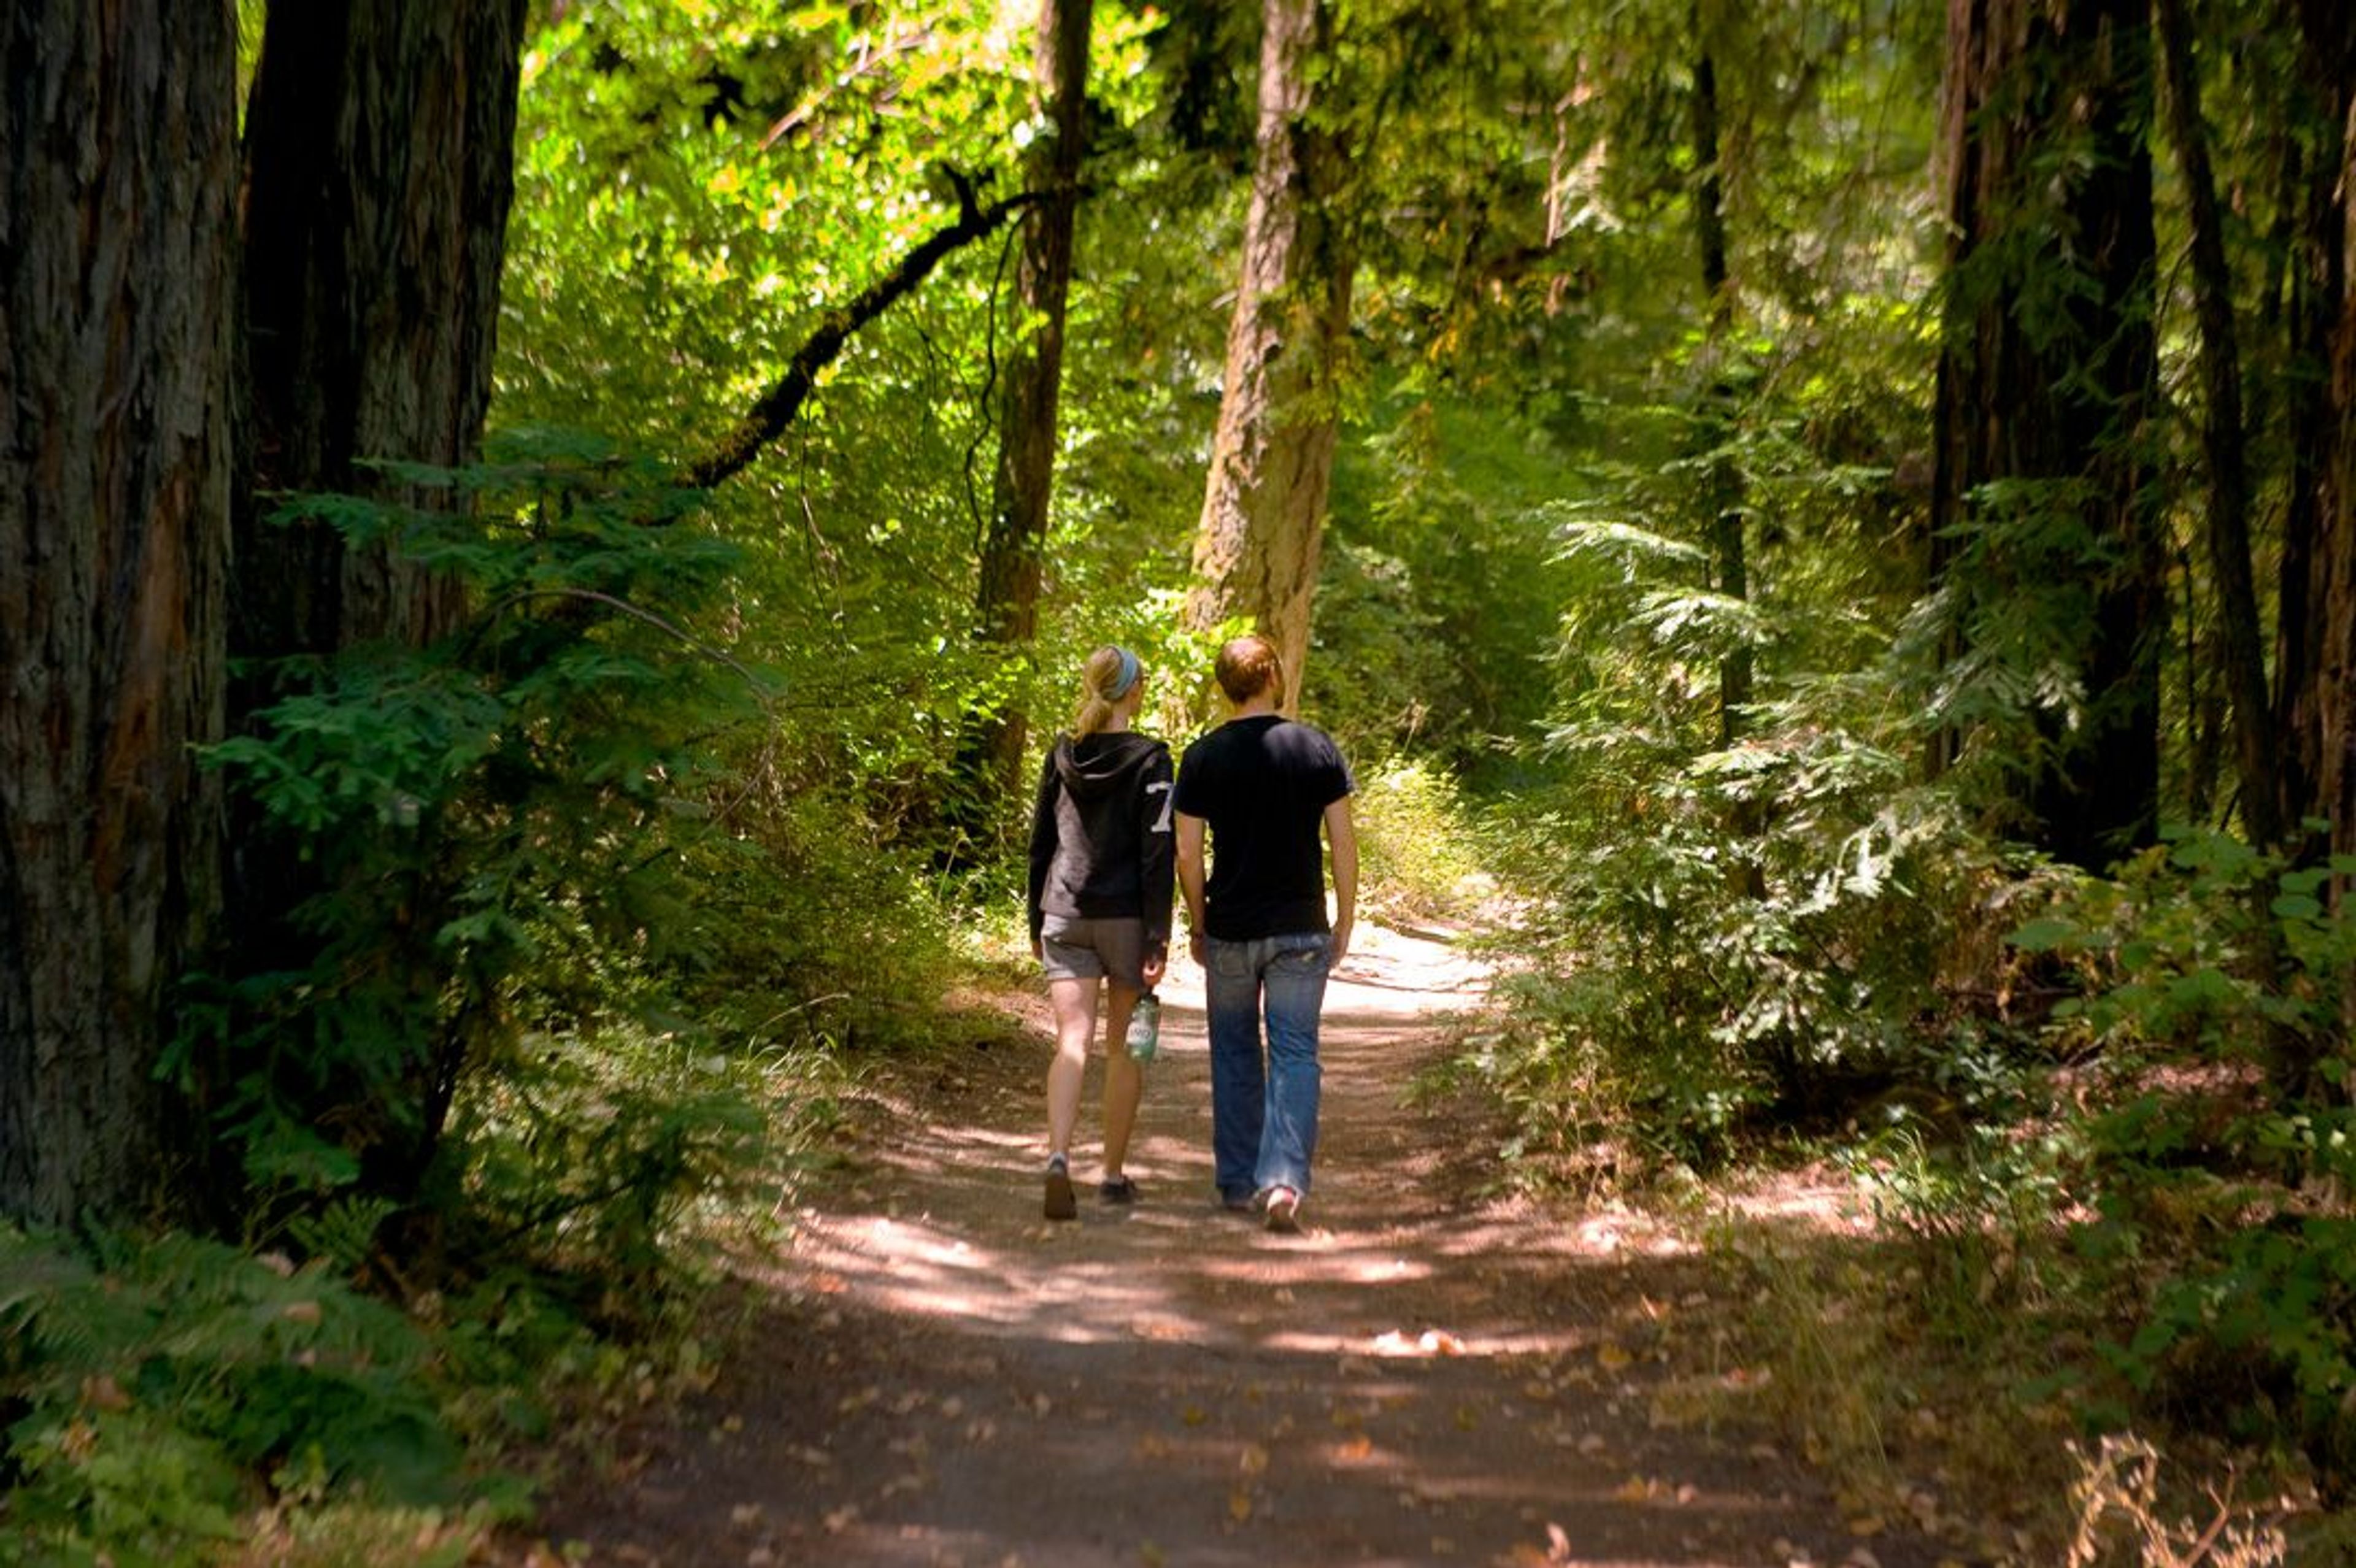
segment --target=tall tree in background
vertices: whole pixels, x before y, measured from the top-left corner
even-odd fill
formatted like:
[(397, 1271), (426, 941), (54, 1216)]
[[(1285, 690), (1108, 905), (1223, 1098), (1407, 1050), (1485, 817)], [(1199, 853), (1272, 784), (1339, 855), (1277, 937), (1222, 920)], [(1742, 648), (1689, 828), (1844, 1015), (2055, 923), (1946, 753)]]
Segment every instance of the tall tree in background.
[(2158, 816), (2158, 656), (2165, 613), (2161, 549), (2148, 490), (2147, 424), (2156, 391), (2152, 194), (2147, 138), (2152, 123), (2151, 30), (2142, 0), (1951, 0), (1943, 143), (1952, 250), (1934, 417), (1933, 577), (1951, 603), (1965, 659), (2010, 667), (2009, 684), (2026, 692), (2044, 754), (2017, 773), (2016, 789), (2030, 837), (2057, 858), (2096, 868), (2153, 836)]
[[(2340, 7), (2308, 0), (2300, 7), (2313, 89), (2326, 125), (2310, 196), (2302, 261), (2312, 302), (2303, 312), (2312, 362), (2324, 366), (2318, 390), (2321, 401), (2313, 461), (2315, 539), (2305, 593), (2317, 699), (2309, 707), (2315, 724), (2300, 750), (2314, 758), (2314, 784), (2303, 815), (2328, 818), (2333, 852), (2356, 855), (2356, 38)], [(2356, 1011), (2356, 987), (2351, 987), (2351, 1011)]]
[(165, 990), (217, 912), (218, 804), (190, 752), (220, 733), (229, 504), (236, 33), (228, 0), (134, 0), (101, 10), (75, 0), (22, 0), (0, 39), (0, 669), (10, 685), (0, 701), (0, 1211), (57, 1223), (126, 1212), (150, 1198), (167, 1138), (153, 1073), (164, 1029)]
[[(999, 405), (1000, 443), (993, 475), (991, 512), (980, 562), (977, 621), (980, 642), (1012, 660), (1028, 661), (1034, 641), (1055, 457), (1066, 308), (1074, 263), (1074, 235), (1087, 123), (1087, 74), (1094, 0), (1041, 0), (1034, 48), (1036, 94), (1048, 131), (1031, 144), (1026, 159), (1027, 187), (1045, 195), (1026, 220), (1016, 279), (1017, 320), (1004, 364)], [(960, 750), (970, 820), (982, 824), (998, 818), (994, 805), (1016, 790), (1027, 735), (1020, 707), (1002, 696), (977, 718)]]
[[(1723, 151), (1715, 39), (1708, 9), (1697, 1), (1691, 11), (1695, 58), (1690, 111), (1695, 171), (1691, 199), (1706, 315), (1704, 328), (1708, 382), (1698, 424), (1708, 455), (1709, 551), (1713, 589), (1731, 600), (1745, 600), (1749, 593), (1741, 474), (1724, 448), (1733, 432), (1732, 393), (1725, 365), (1734, 316), (1734, 298), (1724, 199)], [(1744, 709), (1752, 699), (1753, 663), (1748, 644), (1738, 644), (1721, 657), (1719, 670), (1719, 746), (1731, 746), (1742, 732)]]
[(2333, 852), (2356, 853), (2356, 761), (2345, 753), (2356, 732), (2356, 187), (2350, 183), (2356, 160), (2356, 40), (2340, 8), (2319, 0), (2292, 0), (2302, 39), (2299, 77), (2284, 95), (2293, 106), (2285, 143), (2290, 254), (2285, 321), (2292, 362), (2306, 372), (2293, 379), (2288, 416), (2290, 456), (2279, 581), (2275, 708), (2279, 728), (2283, 821), (2323, 820)]
[(2190, 228), (2191, 280), (2199, 325), (2203, 402), (2201, 443), (2208, 474), (2207, 551), (2222, 628), (2224, 684), (2233, 726), (2242, 819), (2253, 841), (2270, 846), (2280, 838), (2279, 795), (2274, 760), (2276, 743), (2251, 545), (2252, 483), (2246, 452), (2241, 358), (2232, 281), (2185, 0), (2158, 0), (2156, 9), (2169, 111), (2168, 120)]
[(1354, 251), (1342, 200), (1347, 155), (1331, 111), (1313, 102), (1319, 63), (1332, 55), (1332, 16), (1323, 0), (1266, 0), (1260, 63), (1257, 164), (1243, 245), (1243, 261), (1226, 354), (1223, 392), (1194, 559), (1197, 585), (1188, 603), (1187, 623), (1199, 630), (1246, 619), (1277, 641), (1297, 692), (1307, 653), (1322, 532), (1339, 430), (1338, 373), (1350, 316)]

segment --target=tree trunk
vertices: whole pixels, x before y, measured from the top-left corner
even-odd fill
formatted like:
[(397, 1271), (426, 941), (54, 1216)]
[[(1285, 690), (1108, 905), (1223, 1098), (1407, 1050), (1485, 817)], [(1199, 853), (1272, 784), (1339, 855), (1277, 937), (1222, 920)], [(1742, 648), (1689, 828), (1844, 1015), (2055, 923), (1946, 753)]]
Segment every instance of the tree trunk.
[(2041, 702), (2031, 715), (2046, 753), (2013, 784), (2032, 837), (2055, 857), (2093, 869), (2150, 839), (2157, 830), (2158, 676), (2165, 614), (2164, 560), (2148, 496), (2147, 424), (2157, 389), (2152, 316), (2154, 243), (2147, 133), (2150, 123), (2150, 29), (2141, 0), (1952, 0), (1944, 135), (1952, 251), (1936, 409), (1933, 517), (1935, 561), (1962, 638), (1984, 637), (2034, 603), (2051, 635), (2073, 644), (2062, 670), (2080, 689), (2074, 709)]
[(1337, 135), (1312, 123), (1312, 67), (1330, 48), (1331, 18), (1323, 0), (1266, 0), (1259, 82), (1258, 160), (1245, 235), (1243, 264), (1226, 350), (1223, 393), (1194, 560), (1197, 585), (1188, 603), (1187, 624), (1199, 631), (1245, 622), (1276, 641), (1297, 695), (1305, 666), (1323, 525), (1339, 428), (1338, 373), (1349, 321), (1354, 254), (1338, 199), (1347, 168)]
[(165, 992), (216, 914), (217, 800), (190, 753), (220, 734), (230, 453), (225, 414), (230, 364), (235, 24), (226, 0), (131, 0), (102, 8), (71, 0), (18, 0), (0, 40), (0, 662), (13, 686), (0, 709), (0, 1211), (48, 1223), (127, 1218), (160, 1197), (170, 1134), (154, 1074), (166, 1023)]
[(384, 491), (357, 463), (377, 457), (455, 466), (473, 459), (487, 403), (512, 166), (525, 0), (307, 0), (271, 7), (247, 119), (244, 203), (245, 298), (252, 493), (240, 507), (233, 650), (241, 657), (327, 653), (381, 637), (418, 645), (448, 627), (463, 608), (455, 588), (380, 548), (350, 549), (324, 522), (264, 523), (275, 491)]
[(2329, 284), (2326, 405), (2316, 473), (2318, 539), (2309, 603), (2319, 612), (2317, 678), (2319, 740), (2314, 814), (2328, 818), (2332, 853), (2356, 856), (2356, 45), (2338, 7), (2310, 2), (2307, 8), (2311, 48), (2319, 70), (2328, 72), (2328, 103), (2341, 128), (2329, 209), (2318, 221)]
[[(1706, 334), (1713, 377), (1700, 429), (1710, 451), (1708, 497), (1713, 587), (1730, 599), (1748, 599), (1748, 567), (1743, 522), (1744, 496), (1740, 473), (1721, 450), (1732, 433), (1732, 392), (1722, 365), (1733, 316), (1730, 268), (1724, 208), (1717, 72), (1699, 5), (1691, 13), (1699, 49), (1696, 64), (1692, 116), (1697, 175), (1693, 208), (1706, 306)], [(1719, 660), (1719, 747), (1731, 747), (1740, 736), (1752, 691), (1753, 662), (1748, 644), (1732, 648)]]
[[(453, 506), (447, 492), (410, 490), (369, 471), (371, 458), (457, 467), (474, 460), (489, 396), (512, 168), (526, 0), (309, 0), (271, 6), (247, 117), (243, 192), (248, 486), (238, 501), (230, 653), (257, 669), (231, 690), (232, 722), (241, 727), (279, 693), (270, 660), (335, 654), (378, 641), (420, 647), (455, 626), (466, 609), (459, 584), (402, 558), (396, 544), (352, 545), (322, 519), (268, 520), (282, 493), (342, 492), (420, 507)], [(365, 1157), (365, 1179), (374, 1189), (404, 1195), (424, 1173), (463, 1063), (463, 1032), (414, 1043), (399, 1104), (380, 1082), (339, 1079), (326, 1062), (306, 1063), (288, 1093)], [(241, 808), (233, 826), (228, 901), (239, 973), (302, 972), (316, 964), (320, 940), (294, 913), (332, 878), (312, 845)], [(414, 981), (428, 992), (441, 982), (430, 930), (415, 933)]]
[[(1000, 405), (1001, 440), (993, 480), (992, 512), (980, 562), (976, 625), (980, 644), (1007, 660), (1028, 662), (1033, 654), (1054, 476), (1066, 306), (1072, 274), (1078, 181), (1087, 146), (1087, 76), (1093, 0), (1040, 0), (1034, 59), (1038, 95), (1053, 130), (1028, 150), (1028, 186), (1047, 195), (1028, 219), (1016, 283), (1021, 323), (1011, 338)], [(999, 819), (998, 805), (1018, 793), (1027, 731), (1020, 709), (994, 698), (969, 730), (960, 748), (959, 784), (971, 797), (964, 804), (976, 826)]]
[(2167, 82), (2170, 128), (2191, 226), (2191, 268), (2201, 333), (2201, 357), (2206, 404), (2201, 435), (2211, 488), (2206, 538), (2221, 624), (2225, 684), (2231, 705), (2244, 825), (2253, 843), (2271, 847), (2281, 839), (2272, 715), (2252, 560), (2249, 517), (2252, 488), (2246, 460), (2240, 353), (2226, 253), (2183, 0), (2158, 0), (2158, 34)]
[[(2317, 371), (2296, 379), (2288, 395), (2289, 468), (2278, 591), (2275, 699), (2284, 824), (2310, 853), (2329, 848), (2344, 853), (2355, 834), (2345, 809), (2350, 759), (2331, 754), (2356, 729), (2340, 689), (2356, 613), (2347, 576), (2355, 568), (2356, 526), (2344, 513), (2356, 498), (2340, 458), (2356, 415), (2356, 394), (2346, 386), (2351, 265), (2346, 167), (2356, 142), (2356, 50), (2340, 8), (2329, 0), (2303, 0), (2296, 6), (2305, 34), (2303, 93), (2293, 97), (2311, 120), (2290, 138), (2293, 149), (2316, 146), (2303, 157), (2305, 177), (2285, 180), (2297, 196), (2287, 318), (2291, 361)], [(2313, 839), (2301, 825), (2311, 820), (2325, 824), (2323, 838)]]

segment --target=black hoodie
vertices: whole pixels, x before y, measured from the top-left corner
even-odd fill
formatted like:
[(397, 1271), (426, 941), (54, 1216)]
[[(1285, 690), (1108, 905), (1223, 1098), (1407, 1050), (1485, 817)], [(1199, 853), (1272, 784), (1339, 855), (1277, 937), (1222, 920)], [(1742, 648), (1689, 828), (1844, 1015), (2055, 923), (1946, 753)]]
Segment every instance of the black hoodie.
[(1028, 912), (1030, 934), (1036, 941), (1047, 913), (1070, 918), (1141, 918), (1146, 948), (1166, 950), (1172, 923), (1174, 863), (1170, 797), (1173, 774), (1169, 748), (1162, 741), (1130, 731), (1057, 739), (1042, 769), (1031, 838)]

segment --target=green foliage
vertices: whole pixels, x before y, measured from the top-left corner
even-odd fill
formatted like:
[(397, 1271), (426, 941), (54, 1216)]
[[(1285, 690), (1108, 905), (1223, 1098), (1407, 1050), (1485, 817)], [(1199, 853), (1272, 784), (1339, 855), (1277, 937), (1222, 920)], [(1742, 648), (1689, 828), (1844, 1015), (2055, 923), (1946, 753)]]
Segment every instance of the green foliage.
[(2345, 1069), (2318, 1053), (2340, 1029), (2339, 978), (2356, 959), (2356, 927), (2325, 901), (2328, 882), (2356, 870), (2356, 860), (2337, 857), (2325, 865), (2287, 869), (2281, 860), (2213, 831), (2169, 827), (2161, 844), (2122, 864), (2113, 879), (2083, 882), (2072, 896), (2013, 933), (2014, 944), (2073, 963), (2088, 993), (2060, 1005), (2056, 1016), (2103, 1046), (2113, 1061), (2147, 1060), (2155, 1054), (2267, 1065), (2288, 1051), (2293, 1061), (2312, 1059), (2336, 1077)]
[(323, 669), (306, 664), (279, 673), (284, 697), (210, 755), (283, 845), (297, 846), (314, 878), (278, 942), (246, 940), (265, 965), (190, 986), (187, 1032), (167, 1069), (207, 1094), (258, 1193), (301, 1204), (359, 1182), (397, 1200), (411, 1197), (433, 1164), (453, 1098), (469, 1073), (510, 1048), (523, 1024), (581, 1015), (579, 982), (555, 961), (598, 949), (657, 966), (695, 952), (701, 935), (672, 864), (679, 846), (713, 832), (723, 785), (705, 742), (713, 728), (747, 721), (771, 692), (764, 677), (688, 628), (735, 555), (684, 519), (657, 475), (578, 443), (539, 442), (466, 474), (404, 473), (450, 503), (433, 512), (341, 498), (295, 504), (361, 540), (397, 535), (407, 555), (464, 582), (477, 609), (458, 631), (422, 651), (361, 647)]
[(0, 1561), (167, 1565), (198, 1560), (235, 1537), (264, 1476), (335, 1497), (361, 1495), (388, 1502), (449, 1504), (475, 1488), (461, 1471), (459, 1447), (427, 1387), (428, 1341), (396, 1311), (354, 1292), (329, 1269), (252, 1257), (195, 1238), (102, 1239), (86, 1252), (12, 1229), (0, 1232), (0, 1411), (7, 1416), (0, 1470), (11, 1483), (0, 1519)]
[(2108, 1364), (2136, 1395), (2189, 1413), (2222, 1412), (2243, 1438), (2287, 1435), (2336, 1472), (2356, 1461), (2356, 1431), (2346, 1413), (2356, 1394), (2356, 1226), (2344, 1199), (2356, 1177), (2356, 1114), (2346, 1105), (2340, 987), (2356, 955), (2356, 922), (2322, 900), (2326, 880), (2356, 869), (2344, 861), (2293, 870), (2222, 834), (2178, 829), (2109, 880), (2091, 881), (2013, 934), (2019, 946), (2071, 964), (2085, 994), (2057, 1006), (2052, 1031), (2075, 1052), (2099, 1051), (2102, 1113), (2089, 1123), (2091, 1173), (2102, 1217), (2087, 1232), (2094, 1253), (2135, 1281), (2135, 1330), (2107, 1349)]
[[(1548, 820), (1536, 847), (1577, 844), (1539, 883), (1557, 955), (1518, 987), (1531, 1065), (1560, 1080), (1559, 1099), (1598, 1122), (1625, 1114), (1640, 1137), (1681, 1160), (1724, 1157), (1740, 1130), (1764, 1115), (1786, 1124), (1823, 1121), (1903, 1080), (1962, 1105), (1984, 1090), (1965, 1033), (1943, 1031), (1946, 996), (1973, 944), (1950, 936), (1969, 927), (1996, 868), (1935, 795), (1900, 787), (1890, 758), (1838, 735), (1820, 735), (1778, 752), (1760, 743), (1737, 755), (1703, 755), (1689, 770), (1622, 781), (1621, 826)], [(1756, 835), (1730, 834), (1730, 792), (1762, 812)]]
[[(1998, 1051), (1952, 997), (1984, 983), (1999, 958), (1989, 912), (2005, 869), (1947, 792), (1918, 784), (1901, 751), (1909, 738), (1870, 675), (1883, 646), (1863, 615), (1729, 597), (1699, 584), (1706, 552), (1641, 513), (1614, 515), (1601, 503), (1560, 509), (1560, 540), (1570, 589), (1558, 652), (1558, 708), (1545, 757), (1556, 783), (1520, 814), (1520, 879), (1539, 901), (1549, 954), (1521, 985), (1532, 1105), (1583, 1106), (1585, 1144), (1614, 1113), (1629, 1115), (1639, 1141), (1676, 1159), (1723, 1158), (1748, 1125), (1822, 1124), (1903, 1080), (1957, 1107), (1993, 1091), (1977, 1063)], [(1738, 719), (1738, 742), (1719, 746), (1719, 670), (1739, 650), (1755, 658), (1762, 696)], [(1628, 498), (1642, 503), (1655, 487), (1630, 485)]]
[(1304, 708), (1336, 733), (1351, 754), (1410, 753), (1472, 778), (1495, 767), (1500, 750), (1528, 735), (1545, 713), (1550, 695), (1546, 656), (1565, 586), (1539, 507), (1559, 482), (1561, 456), (1543, 432), (1522, 421), (1495, 419), (1459, 398), (1400, 396), (1376, 411), (1362, 440), (1339, 458)]

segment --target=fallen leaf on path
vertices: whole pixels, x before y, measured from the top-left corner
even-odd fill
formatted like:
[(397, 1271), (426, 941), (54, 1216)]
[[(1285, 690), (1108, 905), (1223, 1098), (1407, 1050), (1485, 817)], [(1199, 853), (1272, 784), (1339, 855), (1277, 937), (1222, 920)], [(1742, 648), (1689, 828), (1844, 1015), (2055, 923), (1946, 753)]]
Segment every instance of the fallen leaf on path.
[(1424, 1331), (1418, 1342), (1419, 1348), (1428, 1354), (1460, 1356), (1465, 1353), (1466, 1348), (1462, 1339), (1451, 1333), (1435, 1329)]
[(1617, 1371), (1629, 1366), (1634, 1359), (1628, 1350), (1615, 1341), (1605, 1341), (1598, 1347), (1596, 1353), (1596, 1362), (1606, 1371)]
[(749, 1528), (760, 1522), (764, 1513), (762, 1505), (755, 1503), (735, 1505), (731, 1510), (730, 1517), (732, 1524), (739, 1528)]
[(1253, 1499), (1248, 1487), (1239, 1486), (1231, 1492), (1229, 1502), (1229, 1512), (1232, 1519), (1238, 1523), (1249, 1521), (1253, 1509)]
[(1256, 1477), (1265, 1472), (1269, 1463), (1269, 1454), (1266, 1448), (1257, 1444), (1248, 1444), (1239, 1456), (1239, 1468), (1246, 1477)]

